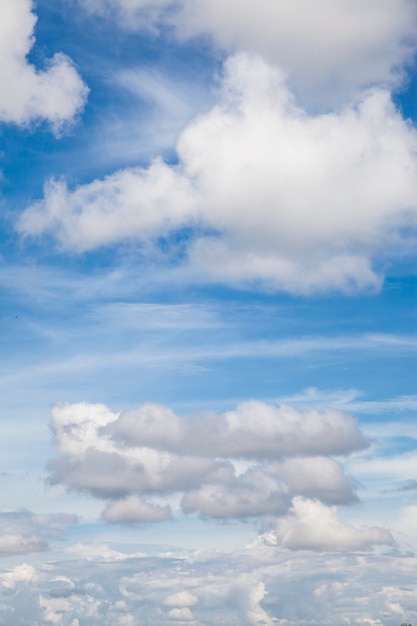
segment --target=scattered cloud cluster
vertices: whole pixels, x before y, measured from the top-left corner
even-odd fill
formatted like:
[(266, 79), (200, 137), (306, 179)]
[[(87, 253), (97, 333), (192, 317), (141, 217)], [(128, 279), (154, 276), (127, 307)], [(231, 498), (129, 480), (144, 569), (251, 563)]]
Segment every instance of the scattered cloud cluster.
[(238, 54), (226, 62), (221, 101), (206, 114), (198, 116), (183, 132), (178, 143), (179, 164), (170, 166), (157, 159), (147, 168), (126, 169), (70, 190), (62, 179), (49, 181), (45, 187), (44, 198), (27, 209), (20, 218), (18, 228), (22, 235), (38, 236), (50, 232), (63, 247), (80, 252), (131, 239), (140, 241), (144, 256), (153, 255), (161, 238), (172, 242), (170, 260), (176, 260), (179, 244), (176, 236), (185, 228), (192, 234), (181, 241), (180, 252), (188, 258), (188, 271), (195, 279), (241, 285), (261, 284), (266, 289), (305, 293), (334, 289), (347, 291), (379, 288), (382, 276), (372, 263), (391, 256), (401, 246), (403, 255), (410, 247), (417, 220), (417, 132), (397, 112), (386, 90), (376, 89), (366, 92), (353, 104), (333, 113), (309, 114), (297, 106), (280, 71), (260, 58), (249, 54)]
[[(128, 523), (160, 522), (171, 518), (173, 511), (169, 504), (152, 503), (152, 499), (176, 495), (180, 497), (180, 507), (185, 514), (196, 513), (202, 517), (215, 519), (282, 518), (275, 535), (284, 547), (329, 550), (359, 549), (393, 542), (389, 532), (379, 529), (357, 529), (340, 523), (333, 505), (350, 503), (356, 500), (355, 481), (344, 473), (342, 466), (333, 456), (347, 455), (365, 449), (367, 444), (354, 419), (349, 415), (330, 409), (320, 412), (312, 410), (301, 413), (288, 406), (279, 407), (251, 400), (224, 414), (209, 413), (180, 417), (162, 405), (146, 404), (134, 410), (114, 414), (106, 406), (82, 403), (56, 406), (53, 410), (52, 431), (59, 456), (48, 465), (52, 482), (91, 494), (108, 502), (101, 516), (109, 522)], [(317, 529), (311, 523), (311, 519), (317, 519)]]
[[(363, 527), (359, 529), (340, 521), (337, 515), (336, 507), (328, 507), (317, 501), (307, 500), (301, 497), (295, 497), (293, 503), (293, 509), (290, 515), (278, 521), (275, 536), (272, 532), (272, 536), (285, 548), (292, 550), (307, 550), (347, 552), (365, 550), (371, 545), (388, 545), (394, 543), (391, 533), (384, 529), (376, 527), (371, 528)], [(270, 532), (268, 538), (272, 537)]]
[(38, 69), (28, 61), (27, 57), (34, 43), (33, 33), (36, 21), (36, 17), (32, 11), (33, 6), (31, 0), (2, 0), (0, 7), (0, 78), (2, 86), (0, 97), (0, 122), (11, 122), (25, 126), (35, 121), (46, 120), (57, 134), (65, 124), (72, 121), (75, 115), (81, 111), (84, 105), (88, 90), (76, 70), (71, 60), (64, 54), (58, 53), (45, 62), (45, 69)]

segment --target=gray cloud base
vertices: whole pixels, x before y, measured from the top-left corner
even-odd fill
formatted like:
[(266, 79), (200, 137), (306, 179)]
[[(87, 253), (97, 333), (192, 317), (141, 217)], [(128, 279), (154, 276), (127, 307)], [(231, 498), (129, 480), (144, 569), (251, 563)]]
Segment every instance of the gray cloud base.
[(325, 505), (346, 504), (356, 501), (356, 484), (344, 471), (342, 465), (333, 456), (348, 455), (365, 449), (368, 445), (355, 420), (349, 415), (332, 409), (300, 411), (285, 405), (279, 407), (256, 400), (238, 405), (235, 410), (217, 414), (213, 412), (180, 417), (166, 407), (148, 403), (136, 409), (116, 414), (103, 405), (79, 404), (56, 406), (53, 411), (52, 429), (59, 456), (48, 464), (51, 483), (59, 483), (108, 501), (102, 515), (106, 521), (127, 524), (168, 521), (172, 515), (171, 505), (152, 504), (149, 498), (174, 496), (180, 498), (180, 508), (184, 514), (196, 513), (204, 518), (225, 519), (238, 519), (286, 516), (292, 509), (294, 498), (316, 499)]

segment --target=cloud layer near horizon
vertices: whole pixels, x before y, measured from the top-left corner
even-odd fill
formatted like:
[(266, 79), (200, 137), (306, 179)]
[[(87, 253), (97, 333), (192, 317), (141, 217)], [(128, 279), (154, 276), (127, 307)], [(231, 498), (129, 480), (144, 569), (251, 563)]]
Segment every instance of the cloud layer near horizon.
[[(68, 549), (64, 560), (48, 564), (48, 567), (35, 567), (25, 563), (12, 567), (0, 574), (0, 595), (2, 603), (22, 617), (20, 624), (29, 623), (29, 619), (68, 626), (78, 626), (85, 621), (93, 626), (137, 626), (154, 623), (170, 626), (175, 623), (192, 625), (226, 623), (232, 626), (255, 626), (279, 624), (321, 624), (325, 626), (347, 623), (357, 626), (394, 626), (405, 619), (414, 621), (416, 592), (410, 584), (416, 568), (415, 555), (315, 554), (277, 549), (273, 544), (257, 543), (242, 550), (225, 555), (217, 552), (161, 552), (151, 556), (141, 553), (129, 555), (106, 545), (77, 545)], [(11, 617), (2, 605), (2, 617)]]
[[(353, 104), (333, 113), (312, 115), (298, 108), (279, 70), (257, 57), (240, 53), (226, 62), (220, 103), (209, 112), (199, 116), (184, 130), (178, 142), (179, 163), (173, 167), (157, 159), (148, 167), (121, 170), (105, 178), (70, 190), (63, 180), (46, 183), (44, 198), (27, 209), (20, 218), (18, 228), (22, 235), (52, 234), (63, 248), (80, 252), (129, 240), (140, 242), (144, 256), (154, 258), (161, 237), (169, 261), (178, 261), (178, 254), (186, 254), (188, 273), (196, 280), (221, 282), (236, 285), (260, 285), (265, 289), (304, 293), (333, 289), (347, 291), (379, 288), (382, 276), (373, 266), (373, 261), (386, 260), (400, 251), (405, 255), (413, 240), (417, 218), (417, 133), (396, 111), (386, 90), (375, 89), (365, 93)], [(177, 239), (183, 229), (187, 229), (188, 237)]]

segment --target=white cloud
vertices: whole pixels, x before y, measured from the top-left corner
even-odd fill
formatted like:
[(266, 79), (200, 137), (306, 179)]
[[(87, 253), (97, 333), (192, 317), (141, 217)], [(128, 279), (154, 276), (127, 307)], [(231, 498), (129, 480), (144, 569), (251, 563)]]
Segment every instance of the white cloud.
[(267, 612), (262, 608), (261, 603), (266, 595), (266, 589), (264, 583), (256, 580), (256, 577), (244, 576), (241, 581), (231, 585), (229, 589), (229, 593), (233, 603), (236, 607), (242, 620), (247, 623), (254, 626), (259, 625), (272, 626), (275, 620), (271, 619)]
[(416, 44), (415, 28), (417, 15), (415, 4), (410, 0), (316, 0), (309, 2), (302, 0), (261, 0), (255, 3), (250, 0), (230, 0), (226, 5), (220, 0), (184, 0), (184, 9), (178, 20), (177, 26), (182, 34), (210, 33), (219, 44), (227, 50), (242, 49), (260, 53), (283, 67), (293, 77), (298, 90), (326, 105), (337, 96), (345, 96), (367, 85), (378, 82), (396, 82), (398, 70), (404, 62), (410, 60)]
[(164, 601), (164, 606), (179, 607), (188, 607), (193, 606), (198, 603), (198, 597), (187, 590), (183, 590), (173, 594), (170, 594)]
[(221, 519), (255, 517), (266, 515), (282, 515), (287, 511), (289, 502), (284, 485), (272, 475), (263, 469), (251, 469), (228, 484), (205, 484), (197, 490), (191, 491), (184, 495), (181, 504), (182, 508), (185, 513), (199, 512), (202, 517), (211, 517)]
[(317, 498), (329, 504), (338, 504), (351, 502), (356, 500), (353, 481), (345, 475), (341, 466), (333, 459), (327, 457), (319, 456), (318, 457), (296, 458), (286, 459), (276, 470), (282, 478), (286, 485), (290, 493), (297, 494), (310, 498)]
[(64, 531), (66, 527), (76, 522), (75, 516), (64, 514), (37, 515), (28, 511), (4, 511), (0, 513), (0, 555), (7, 555), (36, 552), (43, 551), (48, 549), (48, 540), (57, 537)]
[(174, 236), (180, 228), (191, 228), (193, 233), (186, 244), (189, 276), (194, 279), (247, 285), (260, 284), (266, 289), (305, 293), (332, 289), (347, 290), (379, 288), (382, 277), (372, 268), (372, 261), (407, 252), (407, 241), (417, 222), (417, 133), (394, 108), (387, 91), (375, 89), (364, 94), (356, 102), (337, 113), (310, 115), (296, 106), (280, 72), (257, 57), (240, 53), (226, 62), (222, 101), (208, 113), (198, 117), (185, 129), (178, 142), (179, 164), (171, 167), (157, 160), (147, 169), (127, 169), (70, 191), (64, 181), (51, 181), (46, 185), (44, 199), (29, 207), (21, 216), (18, 227), (21, 234), (36, 236), (51, 232), (64, 248), (82, 251), (130, 239), (141, 241), (143, 254), (155, 254), (158, 237), (172, 237), (171, 258), (176, 258), (179, 249)]
[(208, 33), (220, 47), (227, 51), (244, 50), (261, 54), (285, 68), (299, 91), (309, 100), (328, 104), (371, 84), (379, 83), (398, 83), (402, 64), (411, 60), (416, 44), (416, 8), (413, 0), (316, 0), (309, 2), (302, 0), (260, 0), (256, 3), (251, 0), (229, 0), (226, 5), (222, 0), (182, 0), (178, 3), (171, 0), (78, 0), (87, 9), (103, 14), (116, 13), (125, 27), (132, 28), (153, 28), (164, 22), (175, 26), (180, 39)]
[(253, 400), (239, 404), (236, 409), (221, 414), (209, 413), (180, 418), (163, 406), (147, 403), (138, 409), (122, 412), (116, 420), (112, 420), (103, 431), (126, 446), (148, 446), (177, 453), (219, 457), (238, 458), (242, 457), (263, 459), (284, 457), (302, 454), (346, 454), (366, 448), (367, 444), (354, 418), (344, 413), (331, 409), (325, 409), (321, 412), (310, 410), (299, 412), (289, 406), (283, 405), (279, 407), (258, 401)]
[(166, 493), (186, 490), (211, 479), (215, 480), (218, 473), (222, 473), (223, 468), (228, 472), (229, 468), (228, 464), (197, 457), (179, 456), (144, 448), (138, 448), (127, 453), (122, 449), (117, 449), (113, 452), (103, 452), (91, 446), (84, 454), (62, 457), (50, 462), (48, 466), (53, 484), (62, 483), (72, 488), (91, 493), (97, 497), (119, 499), (136, 492), (159, 492)]
[(18, 565), (11, 570), (5, 571), (0, 573), (0, 585), (7, 589), (13, 589), (18, 583), (22, 582), (26, 583), (30, 582), (34, 582), (38, 580), (38, 576), (36, 571), (34, 567), (25, 563)]
[(185, 178), (177, 175), (176, 171), (157, 159), (148, 170), (139, 168), (122, 170), (104, 179), (79, 188), (74, 192), (69, 191), (64, 181), (49, 181), (45, 188), (45, 202), (38, 203), (23, 214), (19, 229), (26, 234), (40, 235), (45, 231), (53, 231), (64, 247), (74, 248), (80, 252), (120, 240), (136, 237), (144, 243), (156, 237), (167, 235), (172, 231), (188, 222), (194, 211), (194, 197), (189, 181)]
[(88, 594), (75, 594), (68, 598), (64, 597), (57, 598), (40, 595), (39, 600), (39, 606), (42, 612), (42, 617), (44, 621), (60, 625), (64, 623), (64, 619), (67, 623), (66, 616), (69, 620), (74, 613), (81, 614), (86, 618), (98, 620), (100, 616), (99, 610), (102, 603), (101, 599), (96, 599), (92, 596)]
[[(404, 621), (414, 623), (417, 616), (415, 608), (416, 591), (412, 583), (416, 568), (416, 557), (410, 553), (404, 554), (390, 548), (385, 552), (378, 550), (371, 553), (361, 553), (287, 550), (260, 542), (255, 546), (226, 554), (216, 551), (149, 552), (145, 555), (125, 554), (103, 559), (106, 548), (95, 545), (97, 553), (52, 561), (36, 571), (28, 565), (5, 572), (11, 575), (11, 587), (1, 587), (0, 619), (7, 623), (45, 623), (47, 617), (51, 622), (77, 625), (77, 621), (105, 626), (143, 624), (169, 625), (186, 617), (192, 612), (194, 623), (209, 626), (225, 623), (235, 626), (256, 626), (277, 624), (281, 626), (349, 624), (353, 626), (394, 625)], [(60, 597), (54, 593), (57, 584), (63, 584), (72, 592)], [(10, 608), (14, 619), (10, 621)]]
[(26, 125), (33, 121), (44, 120), (48, 121), (55, 132), (59, 132), (63, 125), (71, 121), (84, 105), (88, 91), (69, 58), (61, 53), (55, 54), (48, 62), (45, 70), (39, 70), (27, 61), (27, 56), (34, 43), (33, 34), (36, 18), (32, 11), (33, 5), (30, 0), (2, 0), (0, 7), (0, 79), (2, 86), (0, 97), (0, 121)]
[(137, 496), (132, 495), (123, 500), (119, 500), (109, 504), (103, 512), (102, 517), (107, 521), (115, 523), (126, 523), (124, 524), (137, 523), (158, 522), (165, 521), (171, 518), (171, 508), (168, 506), (160, 506), (147, 503)]
[(197, 512), (200, 516), (221, 519), (284, 515), (288, 510), (292, 494), (316, 497), (331, 503), (348, 503), (355, 499), (354, 483), (346, 477), (339, 463), (328, 457), (332, 455), (347, 455), (367, 446), (355, 420), (351, 416), (329, 409), (320, 412), (312, 410), (301, 413), (288, 406), (278, 407), (251, 400), (224, 414), (208, 413), (179, 417), (165, 406), (148, 403), (137, 409), (115, 414), (103, 405), (76, 404), (55, 406), (53, 410), (52, 431), (59, 456), (48, 464), (52, 483), (60, 483), (109, 501), (102, 515), (109, 522), (134, 523), (164, 521), (171, 517), (171, 506), (154, 505), (142, 500), (143, 495), (156, 493), (163, 497), (175, 493), (182, 497), (180, 506), (185, 513)]
[(339, 520), (337, 516), (337, 510), (335, 506), (329, 507), (315, 500), (307, 500), (298, 495), (293, 502), (293, 512), (286, 517), (278, 520), (276, 534), (278, 542), (285, 548), (292, 550), (338, 551), (345, 552), (367, 550), (374, 545), (389, 545), (394, 543), (393, 538), (389, 531), (376, 527), (366, 527), (356, 528)]
[(193, 612), (187, 607), (183, 607), (181, 608), (175, 608), (168, 611), (168, 618), (176, 621), (187, 622), (194, 620)]

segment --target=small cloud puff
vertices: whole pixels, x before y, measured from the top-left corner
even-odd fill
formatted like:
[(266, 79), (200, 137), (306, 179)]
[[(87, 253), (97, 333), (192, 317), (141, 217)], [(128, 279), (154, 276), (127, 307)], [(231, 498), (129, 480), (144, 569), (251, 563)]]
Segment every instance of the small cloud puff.
[(137, 496), (133, 495), (122, 500), (118, 500), (108, 505), (102, 514), (103, 519), (110, 522), (117, 523), (131, 524), (151, 522), (158, 522), (165, 521), (171, 518), (171, 508), (168, 506), (159, 506), (147, 503)]
[(25, 125), (45, 119), (51, 126), (55, 133), (59, 133), (65, 124), (72, 121), (75, 115), (81, 111), (85, 103), (88, 90), (68, 57), (61, 53), (55, 54), (42, 72), (28, 62), (27, 57), (34, 43), (33, 34), (36, 18), (32, 11), (33, 6), (31, 0), (2, 0), (0, 8), (0, 79), (2, 86), (0, 97), (0, 121)]
[(356, 528), (339, 520), (337, 516), (337, 510), (335, 506), (329, 507), (316, 500), (309, 500), (297, 496), (293, 501), (292, 511), (287, 516), (277, 521), (276, 533), (277, 542), (283, 547), (291, 550), (309, 550), (329, 552), (348, 552), (366, 550), (375, 545), (391, 545), (395, 542), (389, 531), (378, 527), (366, 527)]
[(170, 595), (165, 599), (163, 604), (166, 606), (177, 607), (188, 607), (193, 606), (199, 602), (197, 596), (186, 590), (184, 590)]

